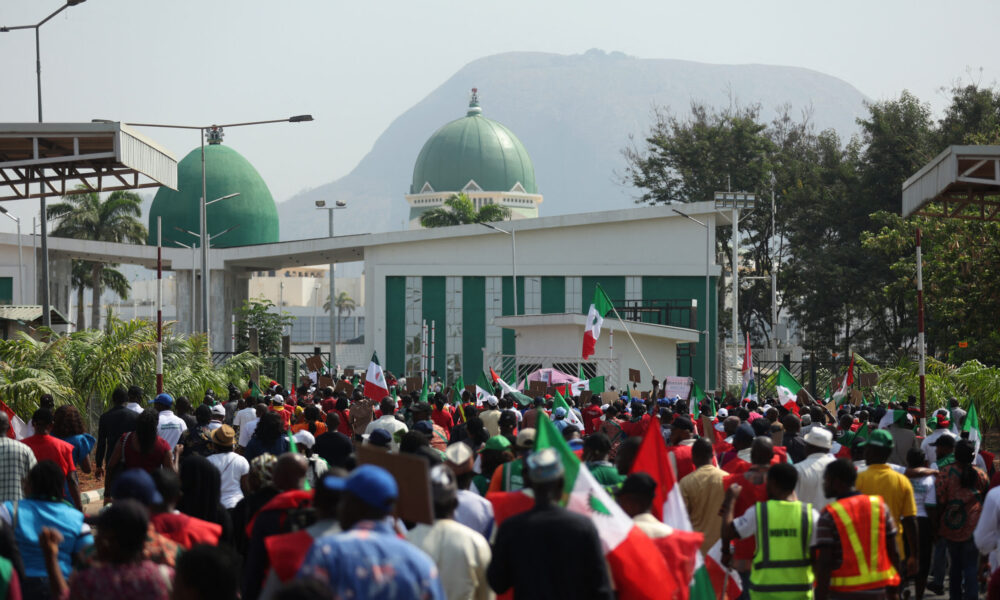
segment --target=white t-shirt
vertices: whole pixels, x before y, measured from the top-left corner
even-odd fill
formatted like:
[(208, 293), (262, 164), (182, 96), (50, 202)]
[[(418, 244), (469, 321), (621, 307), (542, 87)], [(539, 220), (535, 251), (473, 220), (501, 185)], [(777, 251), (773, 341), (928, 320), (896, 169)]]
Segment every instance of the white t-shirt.
[(240, 485), (241, 477), (249, 473), (249, 463), (244, 457), (233, 452), (224, 452), (207, 456), (208, 460), (219, 470), (221, 477), (221, 496), (220, 500), (224, 507), (228, 509), (233, 508), (244, 497)]
[(453, 516), (454, 520), (480, 533), (488, 541), (494, 530), (494, 513), (492, 503), (481, 496), (477, 492), (468, 490), (458, 490), (458, 503)]
[(931, 474), (923, 477), (916, 477), (909, 479), (913, 488), (917, 510), (916, 517), (927, 517), (926, 504), (936, 505), (936, 498), (935, 477)]
[(247, 407), (237, 412), (233, 419), (233, 426), (240, 428), (249, 422), (257, 420), (256, 411), (255, 407)]
[[(757, 528), (756, 504), (747, 509), (744, 513), (733, 521), (733, 525), (740, 538), (747, 538), (756, 534)], [(816, 523), (819, 517), (819, 513), (814, 507), (812, 510), (812, 517), (813, 523), (811, 529), (811, 535), (809, 543), (810, 548), (815, 545), (816, 537)]]
[(259, 422), (259, 418), (246, 423), (245, 425), (240, 427), (238, 445), (245, 448), (248, 444)]
[(158, 435), (168, 443), (171, 450), (176, 446), (182, 433), (188, 428), (183, 419), (177, 416), (170, 410), (159, 411), (158, 431)]

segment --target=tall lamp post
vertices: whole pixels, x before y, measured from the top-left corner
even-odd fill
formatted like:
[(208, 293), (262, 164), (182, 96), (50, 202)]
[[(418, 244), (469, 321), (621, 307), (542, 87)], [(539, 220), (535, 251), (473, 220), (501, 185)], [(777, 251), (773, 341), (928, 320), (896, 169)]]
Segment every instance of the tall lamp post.
[(710, 317), (711, 313), (710, 292), (710, 279), (711, 235), (709, 223), (694, 218), (687, 214), (672, 208), (673, 212), (703, 227), (706, 231), (705, 281), (705, 327), (703, 332), (705, 336), (704, 351), (704, 379), (705, 391), (708, 391), (710, 387), (710, 382), (709, 378), (710, 374)]
[(18, 268), (18, 302), (20, 305), (24, 305), (24, 288), (23, 265), (22, 251), (21, 228), (21, 218), (11, 215), (6, 208), (0, 205), (0, 213), (15, 221), (17, 226), (18, 248), (19, 263)]
[(202, 287), (201, 291), (202, 307), (202, 329), (205, 334), (209, 352), (211, 352), (209, 310), (209, 284), (210, 276), (208, 268), (207, 219), (207, 205), (215, 201), (206, 202), (207, 194), (205, 147), (206, 136), (210, 133), (221, 137), (223, 129), (227, 128), (277, 123), (293, 123), (313, 121), (313, 117), (307, 114), (281, 119), (234, 123), (219, 125), (199, 126), (144, 123), (128, 123), (129, 126), (195, 130), (200, 132), (202, 191), (200, 202), (201, 237), (202, 249)]
[[(47, 216), (47, 197), (43, 194), (39, 196), (40, 207), (42, 263), (42, 324), (47, 327), (51, 327), (49, 276)], [(37, 117), (39, 123), (43, 122), (41, 78), (40, 43), (40, 28), (64, 10), (69, 7), (83, 3), (86, 0), (67, 0), (67, 2), (42, 20), (35, 24), (15, 26), (0, 26), (0, 33), (20, 30), (33, 29), (35, 33)], [(41, 182), (39, 186), (45, 186)]]
[[(198, 238), (201, 246), (202, 267), (201, 265), (202, 283), (202, 317), (203, 325), (206, 320), (208, 312), (208, 304), (205, 298), (204, 292), (208, 289), (208, 276), (209, 272), (207, 268), (208, 260), (208, 253), (210, 249), (211, 241), (239, 227), (238, 224), (210, 236), (206, 235), (207, 225), (203, 219), (201, 226), (201, 232), (198, 233), (175, 226), (174, 229)], [(237, 193), (229, 194), (202, 204), (202, 216), (205, 216), (204, 207), (215, 202), (239, 196), (241, 193)], [(208, 336), (208, 329), (205, 329), (206, 339)]]
[(495, 231), (509, 235), (511, 237), (512, 259), (512, 269), (514, 316), (518, 315), (519, 313), (518, 307), (516, 277), (516, 250), (515, 231), (512, 226), (510, 231), (502, 229), (488, 223), (482, 222), (481, 225)]
[[(336, 348), (339, 316), (335, 314), (335, 304), (336, 300), (335, 289), (335, 271), (336, 263), (331, 261), (329, 265), (329, 285), (330, 307), (330, 371), (332, 377), (337, 369)], [(315, 204), (318, 210), (324, 210), (328, 211), (329, 219), (329, 236), (331, 239), (335, 237), (334, 226), (334, 211), (347, 208), (347, 204), (342, 201), (335, 201), (334, 206), (327, 208), (325, 200), (316, 200)]]

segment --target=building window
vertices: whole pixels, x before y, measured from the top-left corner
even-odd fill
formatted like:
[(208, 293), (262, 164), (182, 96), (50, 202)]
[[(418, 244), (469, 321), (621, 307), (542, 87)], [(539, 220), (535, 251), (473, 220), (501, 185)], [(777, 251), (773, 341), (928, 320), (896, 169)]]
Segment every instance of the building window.
[(485, 298), (486, 304), (485, 309), (486, 331), (486, 354), (499, 355), (502, 351), (502, 329), (493, 323), (494, 319), (502, 315), (502, 277), (485, 277)]
[(407, 276), (406, 281), (405, 306), (405, 376), (419, 374), (422, 354), (422, 277), (413, 277)]
[(446, 384), (450, 386), (462, 372), (463, 310), (463, 278), (448, 276), (446, 280), (446, 370), (443, 378)]
[(534, 315), (541, 314), (541, 277), (524, 277), (524, 314), (530, 314)]
[(582, 300), (582, 277), (566, 277), (565, 286), (565, 311), (568, 313), (583, 313)]
[(625, 281), (626, 286), (625, 293), (625, 300), (629, 302), (638, 302), (642, 300), (642, 278), (637, 276), (626, 276)]

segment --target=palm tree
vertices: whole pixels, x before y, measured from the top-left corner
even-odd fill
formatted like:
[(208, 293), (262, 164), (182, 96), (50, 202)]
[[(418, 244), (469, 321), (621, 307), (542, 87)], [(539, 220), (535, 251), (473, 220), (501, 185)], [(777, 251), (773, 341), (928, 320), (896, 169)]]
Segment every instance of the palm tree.
[(428, 228), (442, 227), (474, 223), (492, 222), (504, 220), (510, 217), (511, 213), (509, 208), (495, 204), (487, 204), (476, 210), (470, 198), (463, 192), (454, 195), (444, 202), (443, 206), (430, 209), (421, 215), (420, 220), (421, 226)]
[[(341, 291), (337, 295), (334, 306), (337, 310), (337, 323), (339, 323), (342, 316), (345, 312), (349, 316), (357, 307), (356, 301), (349, 296), (346, 292)], [(323, 306), (324, 312), (330, 312), (330, 299), (329, 294), (327, 299)]]
[[(85, 322), (85, 313), (84, 288), (91, 287), (92, 263), (88, 261), (72, 260), (72, 266), (71, 287), (77, 291), (77, 307), (76, 324), (77, 328), (82, 328)], [(102, 283), (104, 287), (110, 289), (123, 300), (128, 300), (131, 289), (130, 284), (125, 276), (115, 268), (117, 264), (104, 265), (102, 272)]]
[[(63, 196), (63, 202), (48, 206), (47, 217), (61, 220), (54, 229), (51, 235), (97, 241), (144, 244), (147, 237), (147, 230), (138, 219), (141, 215), (141, 196), (132, 192), (114, 191), (103, 201), (97, 192), (77, 193)], [(99, 262), (91, 262), (90, 267), (90, 285), (92, 292), (91, 328), (98, 328), (100, 323), (100, 297), (107, 282), (103, 274), (107, 266)]]

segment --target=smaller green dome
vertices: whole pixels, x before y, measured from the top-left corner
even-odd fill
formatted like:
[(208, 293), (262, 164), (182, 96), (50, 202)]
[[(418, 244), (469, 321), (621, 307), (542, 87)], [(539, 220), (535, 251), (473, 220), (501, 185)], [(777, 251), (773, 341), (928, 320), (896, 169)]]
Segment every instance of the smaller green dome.
[[(221, 135), (215, 135), (205, 147), (205, 169), (208, 201), (235, 193), (241, 195), (210, 204), (207, 208), (207, 230), (209, 235), (214, 235), (232, 227), (236, 228), (211, 241), (211, 247), (230, 247), (279, 242), (279, 224), (277, 208), (268, 187), (253, 165), (235, 150), (220, 143)], [(178, 191), (162, 187), (157, 191), (149, 213), (149, 231), (148, 244), (155, 245), (157, 217), (162, 217), (163, 246), (177, 246), (175, 240), (185, 244), (200, 243), (195, 237), (177, 230), (178, 228), (198, 233), (200, 229), (200, 201), (202, 190), (201, 149), (196, 147), (178, 163)]]
[(508, 192), (519, 182), (527, 194), (537, 194), (533, 164), (521, 141), (506, 126), (482, 116), (482, 110), (478, 103), (477, 90), (473, 89), (473, 96), (466, 116), (446, 124), (436, 131), (423, 146), (415, 162), (410, 194), (419, 194), (427, 183), (437, 192), (460, 192), (472, 179), (483, 191)]

